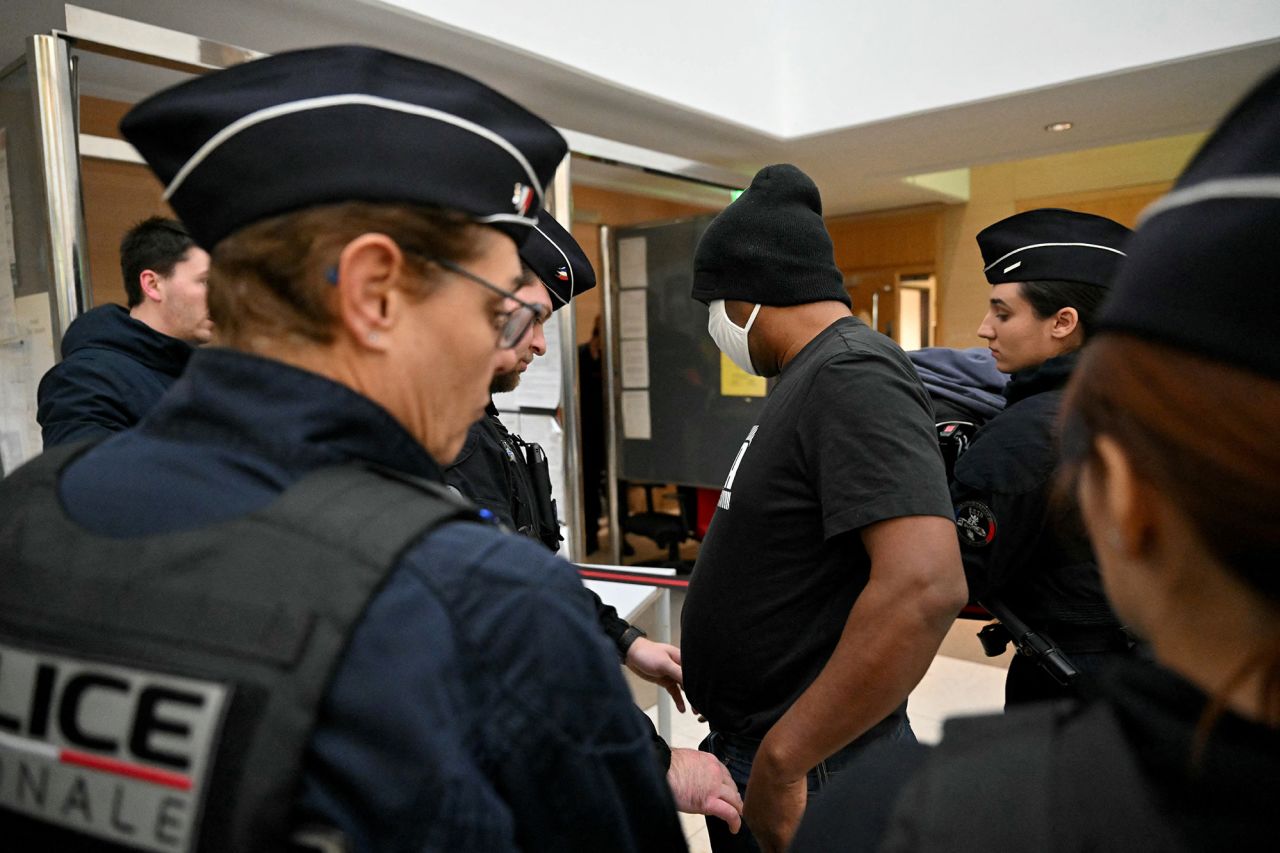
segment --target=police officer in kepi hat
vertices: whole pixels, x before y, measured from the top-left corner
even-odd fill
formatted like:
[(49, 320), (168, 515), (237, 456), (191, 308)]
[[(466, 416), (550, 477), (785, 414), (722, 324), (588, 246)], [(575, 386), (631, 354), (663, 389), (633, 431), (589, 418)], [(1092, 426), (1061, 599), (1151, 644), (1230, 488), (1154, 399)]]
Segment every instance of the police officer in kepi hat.
[[(471, 427), (461, 453), (444, 471), (445, 482), (491, 513), (503, 524), (556, 550), (561, 538), (547, 467), (541, 448), (506, 430), (491, 400), (484, 418)], [(538, 307), (540, 314), (518, 345), (506, 351), (489, 388), (494, 394), (513, 391), (533, 359), (547, 353), (542, 323), (555, 311), (596, 284), (595, 270), (575, 239), (545, 209), (539, 211), (537, 225), (520, 250), (526, 281), (515, 297)], [(741, 798), (726, 767), (713, 756), (695, 749), (671, 748), (653, 731), (652, 738), (660, 765), (665, 771), (679, 810), (722, 817), (734, 830), (740, 825)], [(649, 640), (642, 630), (619, 617), (615, 608), (605, 603), (590, 589), (599, 625), (617, 649), (620, 658), (633, 673), (668, 690), (680, 711), (685, 711), (679, 648)], [(652, 727), (648, 718), (641, 715), (642, 723)]]
[[(1057, 456), (1055, 422), (1064, 389), (1078, 361), (1079, 351), (1093, 331), (1097, 311), (1124, 256), (1129, 229), (1104, 217), (1061, 209), (1038, 209), (1014, 215), (984, 229), (977, 237), (991, 289), (989, 308), (977, 334), (987, 342), (998, 369), (1012, 375), (1003, 392), (1008, 406), (979, 430), (971, 446), (955, 463), (952, 495), (970, 595), (998, 612), (1009, 611), (1039, 636), (1055, 644), (1074, 669), (1090, 673), (1131, 652), (1131, 641), (1106, 602), (1092, 551), (1072, 508), (1050, 501)], [(1065, 696), (1073, 689), (1065, 671), (1060, 682), (1041, 665), (1057, 663), (1055, 652), (1042, 662), (1020, 653), (1011, 661), (1006, 686), (1006, 704)]]
[[(555, 505), (546, 476), (530, 470), (540, 466), (536, 460), (545, 458), (540, 447), (522, 441), (506, 429), (491, 398), (484, 417), (471, 427), (461, 451), (444, 472), (446, 482), (476, 504), (492, 511), (496, 519), (507, 528), (540, 541), (555, 551), (562, 539)], [(536, 226), (519, 251), (525, 279), (515, 297), (536, 307), (538, 315), (527, 333), (516, 346), (504, 352), (490, 386), (490, 393), (513, 392), (533, 360), (547, 353), (543, 326), (553, 312), (575, 296), (595, 286), (595, 274), (586, 257), (570, 234), (545, 210), (538, 211)]]
[[(1252, 93), (1208, 140), (1170, 192), (1144, 212), (1063, 403), (1064, 484), (1077, 494), (1108, 596), (1122, 619), (1149, 642), (1156, 665), (1126, 660), (1101, 677), (1088, 701), (1023, 707), (1003, 716), (949, 721), (943, 742), (901, 796), (883, 842), (843, 832), (841, 848), (921, 853), (1008, 850), (1207, 851), (1272, 849), (1280, 830), (1280, 569), (1280, 446), (1273, 433), (1280, 418), (1280, 342), (1274, 333), (1280, 290), (1271, 286), (1280, 258), (1280, 75), (1277, 71)], [(845, 827), (852, 830), (863, 802), (849, 787), (844, 790)], [(799, 853), (835, 849), (816, 835), (793, 848)]]
[[(452, 459), (484, 409), (500, 351), (518, 344), (539, 311), (513, 297), (522, 279), (517, 248), (534, 226), (542, 191), (567, 149), (548, 124), (474, 80), (430, 64), (366, 47), (331, 47), (280, 54), (184, 83), (136, 106), (121, 128), (165, 185), (165, 196), (214, 260), (209, 302), (222, 344), (196, 353), (184, 375), (134, 431), (45, 454), (0, 484), (0, 728), (0, 820), (9, 849), (68, 849), (86, 838), (130, 849), (283, 850), (292, 836), (355, 850), (683, 850), (672, 800), (610, 650), (572, 567), (524, 538), (506, 535), (441, 485), (440, 465)], [(36, 793), (18, 778), (41, 779)]]

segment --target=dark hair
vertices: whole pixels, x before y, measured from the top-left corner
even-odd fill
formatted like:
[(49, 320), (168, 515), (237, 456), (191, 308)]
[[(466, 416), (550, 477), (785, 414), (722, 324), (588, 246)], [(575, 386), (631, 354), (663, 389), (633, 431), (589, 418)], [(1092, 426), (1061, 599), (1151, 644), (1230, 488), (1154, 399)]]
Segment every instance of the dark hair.
[(477, 252), (476, 225), (461, 214), (410, 205), (362, 202), (346, 202), (313, 207), (255, 222), (219, 242), (212, 253), (208, 298), (209, 311), (222, 344), (244, 348), (251, 337), (295, 335), (319, 344), (333, 341), (334, 290), (328, 276), (345, 245), (365, 232), (384, 234), (403, 247), (406, 267), (420, 277), (409, 289), (413, 296), (424, 299), (435, 288), (426, 257), (455, 262), (470, 260)]
[(120, 246), (120, 261), (128, 307), (133, 308), (144, 300), (139, 278), (144, 271), (150, 270), (163, 277), (171, 276), (175, 266), (184, 259), (187, 253), (195, 244), (184, 225), (177, 220), (155, 216), (134, 225), (123, 237)]
[[(1280, 549), (1280, 443), (1274, 440), (1274, 425), (1280, 421), (1280, 381), (1170, 346), (1127, 335), (1108, 334), (1086, 347), (1063, 401), (1061, 486), (1069, 487), (1085, 467), (1097, 464), (1096, 439), (1104, 434), (1124, 448), (1137, 476), (1167, 496), (1187, 518), (1199, 541), (1224, 567), (1245, 581), (1267, 605), (1280, 613), (1280, 570), (1275, 561)], [(1256, 651), (1215, 698), (1209, 710), (1219, 711), (1238, 684), (1253, 671), (1261, 670), (1263, 708), (1270, 714), (1280, 713), (1280, 634), (1259, 638)]]
[(1107, 294), (1107, 289), (1097, 285), (1078, 282), (1055, 280), (1021, 282), (1021, 294), (1028, 301), (1037, 317), (1044, 320), (1063, 308), (1070, 307), (1075, 309), (1084, 340), (1088, 340), (1092, 333), (1096, 315)]

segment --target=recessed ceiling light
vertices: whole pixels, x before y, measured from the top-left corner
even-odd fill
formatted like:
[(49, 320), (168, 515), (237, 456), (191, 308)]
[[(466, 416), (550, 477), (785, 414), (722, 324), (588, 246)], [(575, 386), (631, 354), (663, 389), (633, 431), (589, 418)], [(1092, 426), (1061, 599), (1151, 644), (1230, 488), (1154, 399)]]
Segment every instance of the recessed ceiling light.
[(1057, 122), (1046, 125), (1044, 129), (1049, 132), (1063, 132), (1072, 129), (1074, 123), (1067, 121), (1063, 121), (1061, 122)]

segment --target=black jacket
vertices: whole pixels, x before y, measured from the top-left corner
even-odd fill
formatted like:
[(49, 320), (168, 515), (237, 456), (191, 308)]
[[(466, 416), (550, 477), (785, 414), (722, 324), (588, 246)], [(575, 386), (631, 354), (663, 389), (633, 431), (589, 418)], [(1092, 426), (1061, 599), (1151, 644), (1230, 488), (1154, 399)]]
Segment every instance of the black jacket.
[(1204, 693), (1169, 670), (1142, 661), (1124, 661), (1091, 685), (1086, 701), (1046, 703), (1019, 708), (1000, 716), (949, 719), (941, 746), (885, 749), (850, 768), (807, 810), (791, 851), (797, 853), (839, 850), (878, 850), (884, 853), (1035, 851), (1070, 853), (1121, 851), (1247, 851), (1273, 849), (1280, 825), (1275, 806), (1280, 793), (1280, 732), (1225, 711), (1210, 729), (1197, 760), (1195, 743), (1208, 700)]
[(38, 388), (38, 414), (45, 447), (107, 435), (133, 426), (149, 411), (182, 372), (194, 348), (182, 340), (162, 334), (130, 316), (128, 310), (118, 305), (103, 305), (82, 315), (71, 324), (61, 344), (62, 360), (43, 377)]
[(1069, 851), (1239, 851), (1272, 849), (1280, 827), (1275, 806), (1280, 796), (1280, 732), (1224, 712), (1209, 732), (1198, 760), (1194, 744), (1208, 698), (1200, 691), (1171, 672), (1148, 664), (1127, 663), (1105, 678), (1096, 697), (1084, 704), (1041, 705), (1005, 715), (948, 722), (943, 743), (898, 801), (882, 851), (969, 851), (1020, 850)]
[(1059, 506), (1051, 499), (1058, 458), (1055, 424), (1065, 386), (1078, 358), (1075, 352), (1014, 375), (1004, 390), (1009, 406), (980, 430), (968, 451), (957, 460), (952, 488), (963, 560), (972, 600), (995, 594), (1031, 627), (1047, 631), (1051, 626), (1090, 628), (1120, 627), (1105, 598), (1092, 550), (1074, 508)]
[[(543, 548), (477, 523), (448, 523), (405, 549), (362, 615), (324, 692), (304, 758), (297, 813), (343, 829), (357, 851), (386, 851), (685, 850), (671, 795), (653, 755), (648, 733), (637, 718), (614, 655), (595, 623), (588, 597), (572, 568)], [(196, 352), (187, 371), (138, 427), (110, 437), (75, 461), (59, 479), (59, 494), (69, 516), (88, 531), (86, 537), (136, 538), (143, 545), (153, 536), (226, 524), (266, 508), (302, 478), (326, 466), (362, 461), (439, 483), (440, 467), (388, 412), (342, 385), (271, 360), (218, 348)], [(262, 571), (272, 571), (271, 553), (259, 558)]]
[[(462, 449), (452, 463), (443, 472), (445, 482), (465, 497), (484, 509), (489, 510), (500, 524), (539, 542), (539, 532), (530, 509), (534, 503), (533, 486), (522, 458), (522, 451), (500, 420), (497, 409), (490, 403), (485, 418), (472, 425)], [(630, 624), (618, 616), (616, 609), (606, 604), (593, 591), (587, 590), (594, 602), (597, 618), (606, 635), (618, 646), (621, 654), (626, 655), (621, 647)]]

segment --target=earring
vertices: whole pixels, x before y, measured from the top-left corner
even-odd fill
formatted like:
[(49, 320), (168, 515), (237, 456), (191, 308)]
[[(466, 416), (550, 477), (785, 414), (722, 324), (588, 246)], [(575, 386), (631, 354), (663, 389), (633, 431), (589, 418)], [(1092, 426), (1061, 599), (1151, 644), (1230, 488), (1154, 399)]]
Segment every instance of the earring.
[(376, 331), (368, 331), (366, 339), (369, 344), (377, 344), (380, 339), (379, 333)]

